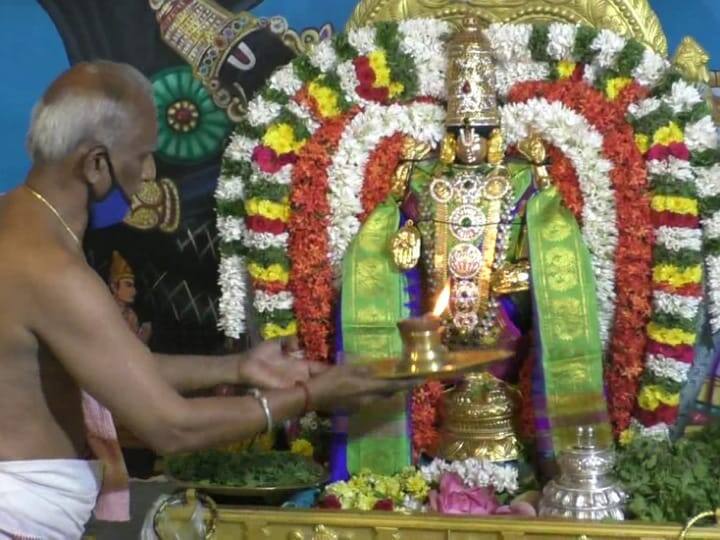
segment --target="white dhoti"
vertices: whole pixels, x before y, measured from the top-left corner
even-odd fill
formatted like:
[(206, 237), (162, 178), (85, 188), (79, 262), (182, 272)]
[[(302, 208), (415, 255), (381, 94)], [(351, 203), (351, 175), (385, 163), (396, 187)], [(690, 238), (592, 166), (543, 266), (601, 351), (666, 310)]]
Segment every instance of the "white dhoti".
[(50, 460), (0, 461), (0, 540), (13, 539), (72, 540), (81, 538), (95, 505), (102, 482), (102, 465), (97, 461), (69, 459), (52, 459)]

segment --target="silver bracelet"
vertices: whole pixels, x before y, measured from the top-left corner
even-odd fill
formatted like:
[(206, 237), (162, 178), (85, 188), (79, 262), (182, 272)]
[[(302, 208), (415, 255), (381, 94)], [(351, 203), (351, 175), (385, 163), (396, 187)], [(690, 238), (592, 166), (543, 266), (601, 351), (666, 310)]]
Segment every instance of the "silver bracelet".
[(273, 429), (273, 422), (271, 413), (268, 401), (266, 397), (257, 389), (250, 389), (249, 393), (257, 400), (261, 407), (265, 415), (266, 421), (266, 433), (271, 433)]

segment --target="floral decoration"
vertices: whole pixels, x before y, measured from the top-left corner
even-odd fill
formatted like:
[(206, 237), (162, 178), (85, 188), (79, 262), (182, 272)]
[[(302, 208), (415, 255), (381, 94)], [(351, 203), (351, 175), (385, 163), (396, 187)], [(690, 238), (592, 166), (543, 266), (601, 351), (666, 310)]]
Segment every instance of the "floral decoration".
[[(493, 24), (485, 31), (497, 62), (496, 90), (502, 99), (502, 128), (508, 145), (515, 145), (532, 131), (542, 134), (549, 146), (550, 171), (566, 203), (577, 218), (589, 250), (598, 293), (601, 340), (607, 351), (606, 384), (610, 390), (610, 411), (616, 432), (658, 433), (676, 420), (678, 396), (693, 360), (704, 270), (707, 277), (709, 319), (714, 330), (720, 329), (720, 174), (717, 133), (698, 89), (677, 75), (666, 60), (641, 43), (606, 30), (559, 23), (552, 24)], [(218, 225), (223, 243), (221, 325), (230, 337), (245, 331), (245, 272), (255, 291), (252, 302), (265, 337), (298, 333), (310, 359), (331, 359), (332, 313), (340, 262), (348, 245), (369, 212), (383, 199), (401, 151), (400, 137), (407, 136), (435, 145), (442, 135), (447, 24), (435, 20), (419, 19), (362, 28), (338, 35), (277, 71), (249, 105), (247, 121), (238, 127), (227, 150), (217, 191)], [(432, 445), (434, 418), (424, 397), (413, 402), (415, 450)], [(630, 420), (637, 399), (636, 420)]]

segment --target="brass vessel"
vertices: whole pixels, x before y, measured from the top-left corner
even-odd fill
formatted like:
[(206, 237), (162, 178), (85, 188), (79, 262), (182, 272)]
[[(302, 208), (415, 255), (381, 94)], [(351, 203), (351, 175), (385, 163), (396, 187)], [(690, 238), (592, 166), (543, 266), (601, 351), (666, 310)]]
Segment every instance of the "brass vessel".
[(505, 383), (487, 372), (469, 374), (461, 385), (447, 396), (445, 403), (445, 418), (441, 433), (441, 441), (437, 456), (447, 460), (462, 460), (470, 457), (498, 462), (518, 459), (520, 452), (520, 445), (515, 432), (514, 425), (515, 401), (510, 389)]
[(397, 371), (409, 374), (416, 374), (441, 371), (447, 356), (448, 351), (442, 343), (441, 328), (441, 322), (439, 318), (426, 316), (421, 318), (406, 319), (397, 323), (403, 343), (403, 354)]

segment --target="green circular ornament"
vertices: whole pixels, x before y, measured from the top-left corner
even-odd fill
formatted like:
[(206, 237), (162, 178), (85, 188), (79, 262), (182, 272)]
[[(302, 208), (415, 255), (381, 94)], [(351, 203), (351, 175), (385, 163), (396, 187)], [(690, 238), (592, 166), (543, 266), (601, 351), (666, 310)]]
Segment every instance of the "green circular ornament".
[(156, 104), (158, 125), (158, 144), (156, 155), (167, 162), (179, 164), (196, 164), (216, 157), (222, 152), (225, 139), (233, 127), (224, 110), (218, 107), (200, 81), (195, 78), (190, 67), (180, 66), (161, 71), (152, 78), (153, 91)]

